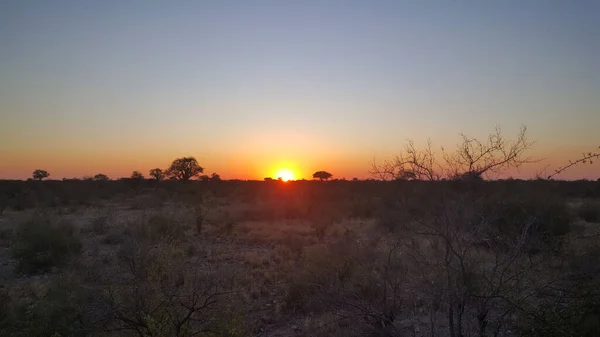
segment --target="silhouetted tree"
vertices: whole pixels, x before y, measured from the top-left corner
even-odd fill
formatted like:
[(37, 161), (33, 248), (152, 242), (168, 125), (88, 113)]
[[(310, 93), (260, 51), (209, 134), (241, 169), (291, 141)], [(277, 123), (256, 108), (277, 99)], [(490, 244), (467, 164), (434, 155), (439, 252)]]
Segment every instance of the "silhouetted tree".
[(200, 175), (198, 178), (198, 180), (203, 181), (209, 181), (210, 179), (211, 178), (207, 175)]
[(107, 176), (107, 175), (99, 173), (100, 174), (96, 174), (93, 178), (93, 180), (98, 181), (107, 181), (111, 179)]
[(160, 181), (164, 179), (165, 175), (162, 169), (158, 168), (153, 168), (155, 169), (150, 170), (149, 175), (155, 180)]
[(442, 147), (442, 163), (433, 149), (430, 141), (424, 149), (418, 149), (412, 141), (408, 142), (402, 153), (392, 160), (380, 164), (372, 163), (372, 169), (371, 173), (385, 180), (395, 179), (404, 180), (440, 180), (444, 179), (463, 180), (479, 180), (487, 173), (499, 173), (509, 168), (518, 168), (523, 164), (533, 162), (530, 158), (524, 157), (524, 153), (530, 148), (533, 143), (526, 136), (527, 127), (523, 126), (520, 130), (515, 140), (511, 141), (502, 136), (500, 129), (496, 128), (494, 133), (490, 134), (485, 142), (461, 134), (462, 143), (458, 145), (454, 152), (445, 152)]
[(168, 169), (167, 174), (172, 177), (174, 177), (178, 180), (186, 181), (199, 175), (199, 174), (204, 172), (204, 168), (199, 165), (195, 157), (183, 157), (174, 160)]
[(40, 181), (50, 176), (49, 172), (45, 170), (37, 169), (33, 171), (33, 179)]
[(131, 174), (131, 179), (142, 180), (144, 179), (144, 177), (142, 173), (138, 171), (133, 171), (132, 176)]
[(274, 180), (274, 179), (270, 177), (266, 177), (265, 176), (264, 181), (270, 182)]
[(210, 178), (211, 181), (221, 181), (221, 179), (220, 175), (216, 173), (212, 173), (211, 177)]
[(313, 174), (313, 179), (319, 179), (322, 181), (326, 181), (332, 177), (332, 174), (328, 172), (324, 171), (318, 171)]

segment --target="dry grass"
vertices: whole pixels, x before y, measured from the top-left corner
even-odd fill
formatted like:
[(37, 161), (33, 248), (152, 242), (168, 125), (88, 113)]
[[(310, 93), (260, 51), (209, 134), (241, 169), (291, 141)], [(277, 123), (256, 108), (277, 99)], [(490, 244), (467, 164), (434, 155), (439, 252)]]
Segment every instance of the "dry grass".
[[(165, 281), (177, 283), (178, 270), (219, 271), (219, 281), (236, 295), (218, 304), (227, 320), (206, 322), (221, 331), (243, 329), (245, 335), (302, 336), (363, 336), (373, 334), (398, 336), (404, 333), (427, 335), (429, 320), (428, 312), (437, 305), (439, 336), (444, 336), (444, 304), (433, 301), (431, 294), (441, 290), (438, 284), (442, 262), (439, 245), (430, 237), (417, 233), (432, 222), (419, 222), (433, 214), (436, 190), (429, 194), (417, 188), (411, 198), (400, 199), (393, 193), (367, 185), (358, 189), (349, 185), (293, 185), (243, 185), (211, 191), (180, 191), (185, 197), (171, 191), (155, 196), (149, 191), (133, 196), (115, 196), (91, 206), (74, 207), (71, 213), (60, 207), (44, 209), (43, 217), (70, 222), (81, 240), (81, 254), (70, 263), (50, 270), (46, 276), (17, 277), (16, 264), (6, 249), (0, 250), (0, 272), (15, 308), (24, 308), (51, 298), (50, 289), (63, 277), (75, 280), (73, 288), (96, 289), (99, 279), (117, 282), (132, 266), (125, 257), (147, 251), (149, 255), (162, 259), (160, 275), (165, 275)], [(590, 268), (585, 258), (599, 238), (579, 236), (593, 233), (593, 210), (598, 202), (588, 200), (573, 209), (580, 218), (567, 228), (578, 230), (569, 234), (561, 255), (553, 257), (553, 263), (572, 256), (578, 272)], [(11, 209), (5, 212), (0, 231), (0, 247), (13, 247), (16, 243), (18, 225), (40, 212), (30, 209), (19, 211)], [(481, 245), (468, 250), (468, 266), (478, 276), (492, 269), (499, 252)], [(545, 209), (546, 205), (522, 205), (508, 204), (516, 210), (508, 222), (526, 221), (530, 215)], [(66, 322), (59, 322), (42, 332), (67, 332), (74, 336), (87, 335)], [(200, 235), (195, 230), (198, 209), (207, 211), (206, 221)], [(460, 243), (470, 242), (465, 235), (452, 237)], [(390, 315), (395, 318), (392, 326), (381, 323)], [(404, 305), (403, 309), (395, 312), (396, 299)], [(82, 307), (87, 315), (100, 309)], [(104, 332), (97, 335), (129, 336)], [(516, 266), (506, 270), (517, 273), (520, 269)], [(131, 251), (132, 247), (143, 247), (143, 251)], [(555, 275), (549, 268), (543, 275)], [(67, 308), (70, 298), (62, 298)], [(460, 219), (469, 219), (467, 211)], [(47, 322), (46, 318), (38, 317), (39, 322)], [(80, 303), (93, 303), (79, 298)], [(441, 291), (436, 298), (445, 298)]]

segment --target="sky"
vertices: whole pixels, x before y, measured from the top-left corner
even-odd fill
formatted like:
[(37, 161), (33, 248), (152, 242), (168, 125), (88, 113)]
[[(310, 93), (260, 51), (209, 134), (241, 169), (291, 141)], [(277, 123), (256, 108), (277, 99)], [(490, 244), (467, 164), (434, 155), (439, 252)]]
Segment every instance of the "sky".
[[(420, 146), (430, 139), (436, 146), (453, 147), (462, 132), (482, 139), (499, 125), (507, 137), (512, 137), (522, 124), (528, 126), (530, 139), (537, 141), (529, 155), (542, 160), (510, 175), (528, 177), (545, 168), (550, 170), (600, 146), (600, 2), (592, 0), (420, 1), (315, 0), (293, 1), (208, 0), (200, 1), (34, 1), (0, 1), (0, 179), (27, 179), (35, 168), (47, 169), (55, 179), (104, 173), (114, 178), (157, 167), (166, 168), (175, 157), (195, 156), (208, 173), (216, 172), (226, 179), (261, 179), (284, 167), (292, 169), (298, 178), (310, 178), (314, 171), (325, 170), (340, 178), (369, 178), (370, 162), (388, 159), (401, 151), (408, 138)], [(562, 178), (600, 178), (600, 165), (578, 167), (563, 174)]]

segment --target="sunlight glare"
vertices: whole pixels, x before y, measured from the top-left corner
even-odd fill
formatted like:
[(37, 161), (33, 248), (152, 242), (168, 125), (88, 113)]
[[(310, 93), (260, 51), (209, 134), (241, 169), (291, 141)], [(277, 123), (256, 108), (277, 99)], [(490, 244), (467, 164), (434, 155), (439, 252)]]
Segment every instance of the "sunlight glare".
[(293, 171), (287, 168), (282, 168), (276, 171), (274, 178), (277, 179), (280, 177), (281, 177), (283, 181), (286, 181), (295, 180), (295, 175)]

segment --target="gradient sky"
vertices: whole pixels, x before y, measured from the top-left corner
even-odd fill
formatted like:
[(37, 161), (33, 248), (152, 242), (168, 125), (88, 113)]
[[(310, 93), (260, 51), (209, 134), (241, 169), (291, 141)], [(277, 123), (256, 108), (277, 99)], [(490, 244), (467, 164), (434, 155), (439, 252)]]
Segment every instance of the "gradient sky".
[[(173, 158), (193, 154), (208, 173), (217, 172), (224, 178), (264, 178), (281, 166), (289, 166), (308, 179), (315, 170), (328, 170), (338, 177), (369, 177), (369, 161), (386, 159), (398, 152), (409, 138), (422, 145), (429, 137), (434, 143), (448, 147), (458, 142), (458, 132), (484, 137), (498, 124), (509, 137), (524, 123), (537, 143), (531, 154), (546, 160), (521, 171), (526, 176), (548, 164), (551, 168), (600, 144), (600, 1), (529, 0), (499, 1), (248, 1), (20, 1), (0, 1), (0, 178), (28, 178), (35, 167), (49, 170), (54, 178), (82, 176), (103, 172), (112, 177), (128, 176), (133, 169), (145, 172), (154, 167), (166, 167)], [(600, 165), (576, 168), (562, 177), (599, 178)]]

